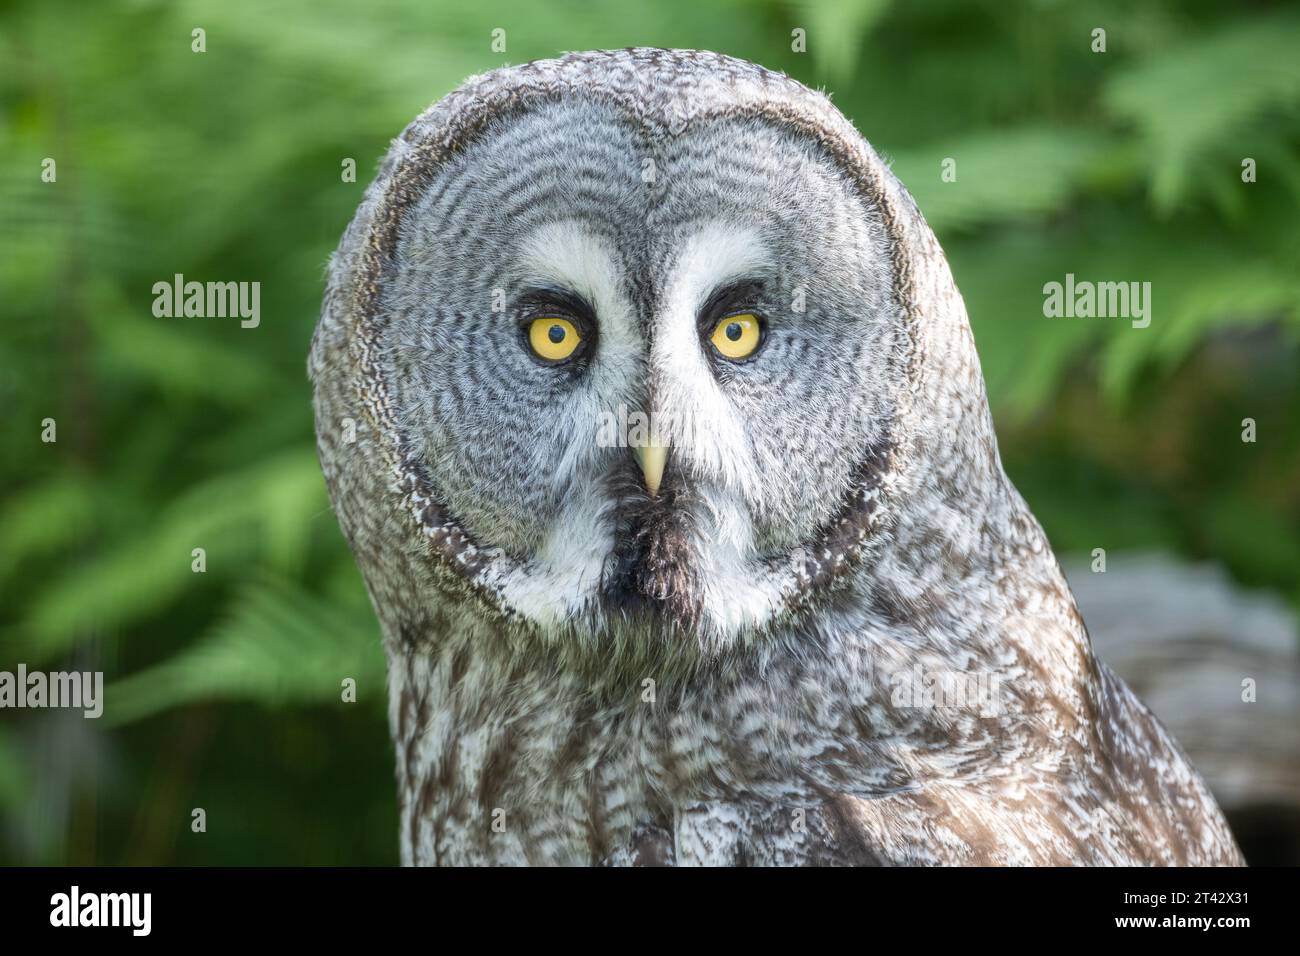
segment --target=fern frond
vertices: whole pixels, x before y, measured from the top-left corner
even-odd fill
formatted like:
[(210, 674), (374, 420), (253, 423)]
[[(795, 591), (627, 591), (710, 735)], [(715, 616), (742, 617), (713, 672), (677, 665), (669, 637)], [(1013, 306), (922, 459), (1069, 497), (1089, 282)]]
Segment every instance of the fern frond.
[(342, 682), (349, 678), (356, 681), (358, 706), (378, 707), (385, 701), (384, 662), (378, 626), (370, 609), (334, 604), (287, 583), (250, 585), (237, 597), (224, 621), (168, 661), (109, 685), (105, 690), (104, 720), (108, 726), (120, 726), (191, 702), (214, 699), (252, 702), (271, 708), (342, 703)]

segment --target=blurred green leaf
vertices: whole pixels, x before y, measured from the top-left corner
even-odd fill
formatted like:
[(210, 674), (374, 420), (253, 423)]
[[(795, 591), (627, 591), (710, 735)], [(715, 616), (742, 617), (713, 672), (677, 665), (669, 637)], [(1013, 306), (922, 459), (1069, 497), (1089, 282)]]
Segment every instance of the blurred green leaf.
[(1231, 147), (1245, 156), (1251, 153), (1250, 145), (1234, 137), (1240, 128), (1269, 109), (1300, 105), (1300, 19), (1290, 11), (1225, 27), (1128, 67), (1105, 86), (1104, 101), (1113, 115), (1136, 124), (1147, 145), (1147, 163), (1155, 206), (1167, 212), (1192, 189), (1195, 163), (1213, 149), (1232, 156), (1224, 147)]
[(250, 586), (238, 596), (226, 616), (213, 630), (166, 662), (113, 683), (105, 689), (105, 722), (110, 726), (131, 722), (177, 706), (214, 698), (251, 701), (270, 708), (336, 703), (339, 707), (355, 706), (342, 701), (344, 679), (356, 681), (357, 705), (382, 708), (386, 700), (385, 673), (378, 626), (368, 606), (342, 613), (340, 608), (321, 603), (320, 597), (286, 584)]
[(804, 0), (799, 4), (796, 27), (803, 26), (806, 32), (807, 53), (812, 57), (820, 78), (835, 85), (846, 85), (852, 82), (860, 58), (863, 41), (890, 6), (890, 0)]
[[(1109, 144), (1107, 136), (1089, 130), (1032, 126), (987, 133), (954, 136), (952, 140), (894, 156), (893, 170), (910, 190), (932, 227), (938, 230), (961, 230), (991, 222), (1040, 219), (1064, 207), (1091, 172), (1103, 162)], [(948, 181), (941, 177), (946, 167), (956, 175)]]
[[(285, 573), (299, 570), (314, 520), (330, 514), (314, 449), (302, 449), (217, 476), (190, 489), (163, 509), (154, 523), (137, 536), (82, 564), (71, 563), (67, 572), (39, 594), (30, 612), (27, 651), (38, 660), (63, 650), (84, 631), (122, 628), (169, 605), (183, 590), (215, 587), (218, 580), (238, 580), (258, 565)], [(194, 573), (192, 551), (197, 548), (205, 549), (206, 572)]]
[(17, 812), (26, 799), (32, 784), (31, 769), (21, 747), (18, 736), (0, 725), (0, 806), (7, 814)]

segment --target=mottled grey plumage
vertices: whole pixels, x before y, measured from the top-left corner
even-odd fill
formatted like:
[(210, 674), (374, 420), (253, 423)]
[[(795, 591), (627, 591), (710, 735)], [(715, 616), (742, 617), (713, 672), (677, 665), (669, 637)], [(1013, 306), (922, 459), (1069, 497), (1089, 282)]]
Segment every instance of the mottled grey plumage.
[[(385, 631), (405, 863), (1239, 863), (1241, 858), (1216, 804), (1175, 744), (1130, 691), (1094, 657), (1071, 595), (1039, 526), (1002, 471), (966, 313), (937, 242), (904, 189), (830, 101), (785, 77), (711, 52), (632, 50), (576, 54), (475, 77), (420, 116), (395, 143), (337, 251), (311, 357), (320, 455), (336, 513), (360, 564)], [(599, 329), (586, 360), (564, 368), (532, 359), (518, 331), (534, 289), (559, 286), (589, 304)], [(706, 300), (732, 285), (767, 322), (767, 340), (752, 361), (735, 365), (710, 355), (697, 323)], [(671, 451), (659, 496), (648, 495), (631, 452), (596, 441), (603, 417), (622, 405), (656, 415)], [(980, 692), (933, 701), (915, 692), (957, 674)]]

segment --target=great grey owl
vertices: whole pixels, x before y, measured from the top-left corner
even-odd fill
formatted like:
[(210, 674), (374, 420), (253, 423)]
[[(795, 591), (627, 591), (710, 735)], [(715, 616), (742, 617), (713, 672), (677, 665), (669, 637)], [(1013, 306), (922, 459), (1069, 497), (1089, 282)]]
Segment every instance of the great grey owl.
[(396, 139), (335, 255), (311, 356), (319, 452), (332, 501), (384, 628), (404, 864), (873, 864), (1240, 863), (1240, 854), (1214, 799), (1173, 740), (1124, 684), (1093, 656), (1084, 624), (1042, 530), (1002, 470), (968, 319), (939, 244), (902, 185), (827, 98), (778, 73), (714, 53), (639, 49), (574, 54), (477, 76), (424, 112)]

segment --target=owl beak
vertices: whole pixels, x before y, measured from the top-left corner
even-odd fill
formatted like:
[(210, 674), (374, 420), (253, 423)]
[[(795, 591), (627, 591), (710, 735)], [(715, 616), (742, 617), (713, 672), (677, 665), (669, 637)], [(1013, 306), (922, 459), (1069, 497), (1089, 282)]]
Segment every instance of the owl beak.
[(645, 481), (646, 487), (651, 496), (657, 496), (660, 487), (668, 453), (668, 446), (659, 443), (654, 438), (645, 444), (634, 448), (633, 451), (641, 467)]

